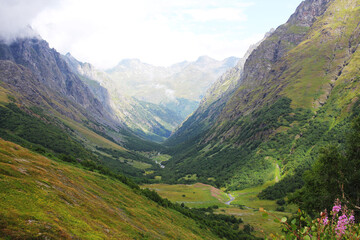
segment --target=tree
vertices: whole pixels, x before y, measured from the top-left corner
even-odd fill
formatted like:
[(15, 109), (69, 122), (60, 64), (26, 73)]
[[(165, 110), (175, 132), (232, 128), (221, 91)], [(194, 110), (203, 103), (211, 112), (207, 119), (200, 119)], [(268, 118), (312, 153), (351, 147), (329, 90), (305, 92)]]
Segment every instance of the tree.
[(359, 215), (360, 211), (360, 125), (360, 119), (358, 116), (353, 122), (349, 134), (346, 145), (343, 151), (341, 150), (340, 146), (330, 146), (321, 150), (321, 153), (319, 158), (310, 171), (305, 172), (304, 177), (305, 186), (289, 197), (290, 201), (299, 204), (300, 208), (308, 211), (309, 212), (316, 212), (331, 208), (333, 201), (338, 198), (343, 202), (347, 204), (349, 208), (357, 209), (356, 215)]

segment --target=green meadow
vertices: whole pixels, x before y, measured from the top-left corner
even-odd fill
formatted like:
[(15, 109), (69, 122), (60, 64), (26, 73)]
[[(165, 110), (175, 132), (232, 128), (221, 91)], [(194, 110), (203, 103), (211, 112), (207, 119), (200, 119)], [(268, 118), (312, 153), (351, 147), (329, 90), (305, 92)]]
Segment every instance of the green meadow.
[(179, 203), (183, 203), (187, 206), (191, 208), (199, 208), (212, 206), (216, 205), (220, 207), (226, 207), (225, 202), (229, 200), (228, 195), (224, 192), (212, 186), (200, 183), (198, 183), (191, 185), (180, 184), (176, 185), (160, 184), (142, 185), (143, 188), (148, 188), (157, 192), (161, 197), (166, 198), (173, 202)]

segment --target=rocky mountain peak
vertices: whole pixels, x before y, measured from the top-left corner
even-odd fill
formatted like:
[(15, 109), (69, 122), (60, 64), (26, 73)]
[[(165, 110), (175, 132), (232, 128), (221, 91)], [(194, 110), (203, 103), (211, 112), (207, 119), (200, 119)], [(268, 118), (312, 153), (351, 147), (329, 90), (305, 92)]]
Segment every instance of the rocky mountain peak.
[(301, 3), (298, 7), (293, 15), (289, 18), (288, 23), (292, 24), (296, 24), (299, 26), (309, 27), (316, 21), (317, 17), (322, 15), (326, 10), (329, 2), (333, 1), (331, 0), (306, 0)]

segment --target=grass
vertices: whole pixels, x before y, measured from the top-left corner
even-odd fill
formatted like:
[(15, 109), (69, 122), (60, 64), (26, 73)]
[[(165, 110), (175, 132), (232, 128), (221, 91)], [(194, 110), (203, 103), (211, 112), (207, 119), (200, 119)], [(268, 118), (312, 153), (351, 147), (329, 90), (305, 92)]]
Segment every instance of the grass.
[(8, 103), (10, 102), (8, 96), (8, 91), (2, 87), (0, 85), (0, 103)]
[(198, 183), (191, 185), (186, 185), (182, 184), (174, 185), (160, 184), (144, 185), (141, 187), (151, 189), (157, 191), (160, 196), (168, 199), (173, 202), (183, 203), (187, 206), (192, 208), (207, 207), (215, 205), (226, 207), (225, 202), (229, 200), (229, 198), (226, 193), (209, 185)]
[[(269, 215), (269, 217), (265, 218), (262, 216), (262, 212), (257, 209), (253, 210), (254, 209), (241, 209), (237, 207), (231, 207), (229, 208), (220, 208), (215, 212), (224, 214), (233, 215), (242, 218), (244, 222), (242, 225), (242, 228), (246, 224), (250, 224), (254, 229), (253, 234), (258, 237), (264, 237), (268, 236), (272, 233), (281, 233), (281, 226), (279, 223), (275, 223), (274, 220), (275, 218)], [(271, 212), (281, 219), (284, 216), (288, 216), (290, 213), (275, 212)]]
[(157, 155), (152, 158), (153, 160), (158, 162), (159, 163), (167, 161), (171, 158), (171, 156), (166, 154), (161, 154)]
[(188, 180), (192, 180), (196, 181), (198, 178), (197, 179), (197, 174), (189, 174), (187, 175), (181, 179)]
[[(285, 206), (286, 212), (281, 212), (275, 211), (278, 206), (275, 201), (261, 200), (257, 198), (257, 194), (266, 187), (274, 183), (273, 181), (258, 187), (246, 189), (241, 191), (230, 192), (236, 199), (228, 206), (224, 204), (229, 199), (226, 193), (220, 190), (205, 184), (198, 183), (191, 185), (181, 185), (183, 184), (174, 185), (160, 184), (144, 185), (141, 187), (155, 190), (161, 196), (168, 199), (173, 202), (184, 203), (186, 206), (196, 208), (218, 205), (220, 207), (215, 212), (242, 218), (244, 222), (242, 225), (249, 224), (254, 227), (255, 231), (254, 235), (261, 237), (267, 236), (272, 233), (280, 233), (281, 229), (280, 224), (273, 221), (274, 217), (270, 216), (267, 218), (262, 218), (262, 212), (259, 211), (260, 208), (267, 210), (279, 218), (290, 215), (293, 212), (297, 210), (296, 206)], [(216, 193), (215, 197), (213, 193)]]
[[(276, 163), (276, 165), (273, 172), (274, 178), (272, 181), (269, 181), (264, 184), (260, 186), (249, 188), (244, 189), (239, 191), (232, 191), (231, 193), (235, 198), (235, 200), (231, 203), (234, 205), (240, 205), (255, 209), (263, 208), (264, 210), (271, 211), (275, 211), (278, 206), (275, 200), (267, 200), (259, 199), (257, 196), (261, 191), (272, 185), (273, 185), (281, 179), (280, 170), (279, 166)], [(285, 208), (285, 210), (291, 212), (295, 210), (293, 205)]]
[(270, 181), (261, 186), (250, 188), (245, 189), (240, 191), (236, 191), (230, 192), (236, 199), (230, 204), (234, 206), (237, 205), (242, 207), (234, 207), (223, 209), (219, 209), (219, 211), (223, 210), (227, 214), (231, 215), (240, 216), (243, 220), (245, 224), (249, 224), (254, 227), (255, 231), (255, 235), (259, 237), (269, 236), (270, 233), (280, 233), (281, 229), (280, 224), (273, 221), (274, 217), (270, 216), (267, 218), (262, 218), (262, 212), (258, 211), (261, 208), (270, 212), (279, 218), (290, 215), (297, 210), (297, 207), (293, 205), (285, 205), (285, 212), (276, 211), (276, 208), (280, 206), (276, 204), (276, 201), (259, 199), (257, 196), (262, 190), (269, 186), (274, 184), (276, 180), (276, 177), (280, 178), (280, 169), (276, 166), (275, 173), (275, 179), (272, 181)]
[(262, 186), (251, 188), (243, 189), (245, 190), (231, 192), (231, 193), (235, 198), (235, 199), (232, 203), (232, 204), (237, 205), (244, 205), (244, 206), (256, 209), (263, 208), (266, 210), (275, 210), (277, 206), (276, 202), (271, 200), (263, 200), (258, 198), (257, 195), (264, 189), (268, 186), (270, 186), (270, 184), (265, 184)]
[(117, 144), (101, 136), (85, 127), (78, 123), (69, 119), (60, 118), (64, 123), (73, 129), (76, 130), (81, 137), (87, 141), (90, 141), (90, 145), (94, 145), (105, 148), (110, 148), (121, 151), (126, 151), (125, 148), (124, 148)]
[(151, 165), (147, 163), (142, 162), (133, 160), (127, 160), (127, 163), (138, 169), (143, 170), (145, 170), (151, 167), (153, 165)]
[(0, 139), (0, 235), (6, 239), (35, 239), (39, 238), (46, 239), (105, 239), (218, 239), (205, 229), (200, 229), (194, 221), (175, 211), (164, 208), (136, 193), (127, 186), (116, 180), (95, 172), (90, 172), (61, 162), (57, 162), (31, 152), (15, 144)]

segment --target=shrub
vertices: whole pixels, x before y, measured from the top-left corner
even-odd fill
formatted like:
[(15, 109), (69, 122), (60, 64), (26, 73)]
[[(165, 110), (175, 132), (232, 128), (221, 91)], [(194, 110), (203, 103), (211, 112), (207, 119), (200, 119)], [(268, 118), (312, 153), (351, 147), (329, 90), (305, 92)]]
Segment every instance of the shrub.
[[(326, 210), (320, 213), (319, 217), (315, 218), (312, 218), (307, 214), (299, 209), (295, 217), (289, 220), (284, 216), (281, 220), (274, 215), (271, 216), (275, 217), (275, 222), (280, 222), (283, 226), (283, 234), (279, 235), (270, 235), (269, 239), (302, 239), (306, 240), (315, 239), (359, 239), (360, 235), (360, 228), (359, 224), (355, 224), (354, 212), (349, 210), (346, 205), (342, 206), (340, 201), (337, 198), (329, 215)], [(267, 217), (268, 213), (264, 211), (263, 217)]]

